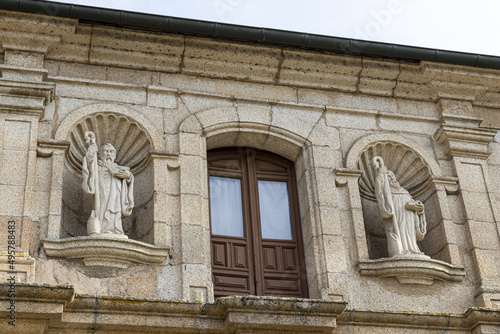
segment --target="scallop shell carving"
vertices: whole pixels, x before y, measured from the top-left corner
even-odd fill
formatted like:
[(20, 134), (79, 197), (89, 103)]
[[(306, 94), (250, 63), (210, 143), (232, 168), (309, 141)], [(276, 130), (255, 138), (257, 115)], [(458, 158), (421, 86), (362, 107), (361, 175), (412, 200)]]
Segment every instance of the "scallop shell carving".
[(394, 173), (400, 185), (407, 190), (413, 196), (417, 196), (425, 190), (431, 180), (431, 175), (430, 170), (421, 157), (415, 153), (412, 149), (402, 144), (390, 142), (378, 142), (367, 147), (361, 155), (358, 161), (358, 168), (363, 171), (359, 181), (360, 191), (361, 196), (371, 200), (375, 200), (374, 189), (374, 183), (375, 175), (372, 163), (373, 156), (381, 156), (388, 169)]
[(133, 173), (140, 171), (146, 164), (151, 145), (151, 142), (146, 133), (136, 122), (132, 121), (124, 116), (107, 113), (105, 114), (95, 114), (85, 118), (76, 125), (71, 133), (69, 140), (71, 144), (68, 156), (68, 161), (76, 170), (81, 171), (83, 158), (87, 149), (85, 143), (84, 134), (87, 130), (95, 133), (98, 147), (110, 142), (116, 148), (116, 162), (121, 165), (130, 167)]

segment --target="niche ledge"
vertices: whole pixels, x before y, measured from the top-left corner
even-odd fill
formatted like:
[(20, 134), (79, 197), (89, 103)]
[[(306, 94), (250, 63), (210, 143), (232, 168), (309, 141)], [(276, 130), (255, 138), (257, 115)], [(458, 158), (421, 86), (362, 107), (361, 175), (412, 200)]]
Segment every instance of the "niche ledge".
[(91, 237), (74, 237), (58, 240), (48, 239), (42, 240), (42, 245), (47, 256), (53, 257), (77, 259), (82, 259), (86, 266), (101, 266), (119, 268), (126, 268), (130, 265), (135, 263), (144, 264), (164, 264), (169, 254), (169, 248), (157, 246), (134, 240), (101, 236)]
[(366, 276), (372, 276), (386, 278), (395, 278), (402, 284), (417, 284), (432, 285), (436, 280), (443, 281), (461, 282), (465, 276), (465, 269), (460, 266), (452, 265), (442, 261), (431, 259), (425, 256), (418, 256), (414, 257), (406, 256), (397, 257), (376, 259), (362, 260), (358, 263), (358, 269), (361, 275)]

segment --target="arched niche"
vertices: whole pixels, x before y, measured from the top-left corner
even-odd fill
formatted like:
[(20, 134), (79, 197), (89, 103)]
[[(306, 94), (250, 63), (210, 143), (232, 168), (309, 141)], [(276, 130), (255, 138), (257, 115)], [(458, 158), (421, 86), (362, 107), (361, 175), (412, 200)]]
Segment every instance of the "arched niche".
[[(433, 183), (436, 178), (440, 173), (440, 168), (432, 157), (421, 146), (406, 138), (391, 134), (375, 134), (360, 139), (351, 149), (345, 162), (350, 168), (360, 170), (359, 183), (359, 193), (361, 200), (364, 227), (369, 259), (376, 259), (383, 258), (388, 256), (386, 235), (384, 229), (385, 221), (381, 218), (375, 197), (374, 190), (375, 171), (372, 165), (373, 156), (381, 156), (387, 168), (393, 172), (401, 186), (407, 190), (414, 199), (422, 201), (425, 206), (428, 234), (419, 245), (420, 249), (427, 255), (432, 257), (436, 255), (436, 249), (441, 250), (446, 244), (445, 240), (434, 236), (438, 226), (442, 221), (440, 204)], [(443, 243), (437, 246), (436, 243)]]
[(98, 104), (83, 107), (70, 113), (61, 123), (56, 133), (56, 139), (71, 142), (65, 158), (63, 177), (62, 210), (60, 233), (60, 238), (87, 236), (87, 221), (93, 206), (93, 198), (84, 193), (81, 184), (81, 173), (83, 157), (86, 151), (84, 136), (85, 131), (93, 131), (96, 135), (98, 147), (109, 142), (117, 149), (116, 162), (121, 165), (130, 167), (135, 178), (134, 195), (135, 205), (131, 215), (123, 219), (124, 232), (131, 239), (154, 244), (154, 238), (154, 177), (153, 168), (150, 162), (150, 152), (159, 149), (164, 149), (164, 143), (158, 135), (152, 124), (140, 114), (129, 108), (119, 105)]

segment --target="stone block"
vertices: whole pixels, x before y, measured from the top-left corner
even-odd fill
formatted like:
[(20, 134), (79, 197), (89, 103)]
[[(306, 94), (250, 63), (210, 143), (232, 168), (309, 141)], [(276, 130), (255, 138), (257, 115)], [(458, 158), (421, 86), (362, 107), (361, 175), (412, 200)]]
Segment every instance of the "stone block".
[(9, 149), (26, 150), (30, 148), (31, 138), (31, 128), (32, 124), (28, 121), (18, 120), (6, 119), (4, 125), (3, 141), (3, 145), (2, 145), (4, 149)]
[[(107, 76), (108, 68), (101, 66), (92, 65), (76, 63), (72, 62), (58, 62), (58, 72), (53, 74), (58, 76), (72, 78), (78, 78), (92, 80), (103, 81), (107, 80)], [(48, 72), (51, 74), (53, 72)]]
[(306, 88), (298, 88), (297, 92), (298, 98), (298, 103), (312, 105), (319, 105), (328, 107), (332, 107), (336, 105), (338, 96), (342, 93), (323, 90), (310, 89)]
[(392, 96), (394, 88), (397, 82), (392, 80), (373, 78), (360, 77), (360, 79), (357, 85), (359, 92), (366, 94), (370, 94), (384, 96)]
[(10, 65), (30, 68), (43, 67), (44, 61), (44, 56), (42, 53), (21, 51), (9, 50), (5, 50), (4, 59), (4, 64)]
[(339, 208), (327, 206), (320, 206), (315, 210), (319, 210), (321, 221), (320, 220), (321, 228), (321, 234), (328, 235), (332, 235), (341, 236), (343, 233), (342, 227), (342, 223), (338, 209)]
[(203, 111), (197, 113), (196, 116), (199, 121), (205, 129), (210, 126), (226, 123), (233, 123), (238, 124), (239, 120), (237, 112), (235, 106), (230, 106), (228, 107), (214, 108)]
[(297, 185), (299, 201), (299, 209), (301, 217), (305, 215), (309, 214), (310, 209), (310, 205), (313, 199), (311, 194), (312, 188), (316, 185), (312, 184), (309, 184), (309, 180), (308, 173), (304, 173), (300, 176), (297, 176), (298, 180), (297, 181)]
[(1, 214), (4, 215), (19, 216), (23, 215), (24, 211), (25, 195), (25, 188), (22, 186), (0, 185), (0, 201), (2, 204)]
[(237, 102), (237, 111), (240, 124), (241, 123), (261, 124), (266, 126), (270, 125), (271, 121), (271, 109), (270, 107), (257, 104), (243, 103)]
[(179, 159), (180, 165), (180, 192), (184, 194), (201, 194), (204, 192), (201, 188), (201, 178), (207, 178), (207, 174), (206, 169), (203, 168), (203, 159), (199, 157), (191, 156), (180, 155)]
[(103, 82), (97, 82), (89, 83), (84, 81), (80, 82), (71, 80), (73, 81), (64, 81), (58, 82), (56, 89), (56, 94), (61, 97), (73, 98), (90, 97), (94, 100), (107, 101), (114, 101), (122, 103), (142, 104), (146, 104), (147, 100), (147, 94), (145, 89), (130, 86), (126, 84), (120, 84), (116, 83), (112, 84), (108, 84)]
[[(203, 130), (203, 129), (202, 125), (198, 119), (195, 115), (190, 115), (192, 116), (186, 116), (186, 117), (181, 123), (179, 127), (179, 132), (185, 132), (190, 133), (201, 134)], [(177, 126), (175, 126), (175, 130), (173, 131), (171, 130), (169, 125), (169, 129), (166, 129), (166, 132), (177, 132), (176, 130)], [(164, 124), (171, 124), (173, 123), (168, 123), (168, 119), (169, 117), (168, 116)]]
[(322, 252), (326, 258), (327, 270), (329, 272), (339, 272), (343, 273), (347, 271), (348, 260), (347, 256), (346, 247), (343, 239), (341, 236), (323, 235), (318, 237), (319, 244), (324, 248), (320, 251)]
[(156, 285), (157, 289), (158, 298), (175, 300), (182, 294), (182, 287), (181, 266), (162, 266), (157, 268), (157, 275), (156, 277), (157, 281)]
[(104, 69), (106, 69), (106, 80), (115, 82), (128, 83), (142, 86), (143, 85), (151, 85), (153, 84), (152, 80), (153, 72), (149, 71), (139, 70), (134, 70), (130, 69), (108, 66)]
[(277, 106), (273, 106), (272, 111), (272, 121), (271, 125), (284, 129), (293, 133), (294, 134), (304, 138), (308, 137), (315, 124), (317, 123), (323, 112), (323, 109), (301, 108), (301, 109), (293, 107)]
[(263, 133), (255, 131), (249, 130), (239, 131), (233, 146), (244, 147), (251, 147), (259, 149), (262, 149), (269, 137), (268, 133)]
[(471, 251), (473, 259), (476, 263), (477, 269), (482, 281), (496, 280), (500, 280), (500, 268), (497, 263), (500, 263), (500, 252), (497, 250), (488, 250), (476, 248)]
[(324, 168), (315, 168), (314, 170), (316, 183), (317, 187), (318, 204), (322, 206), (336, 206), (338, 201), (338, 197), (337, 192), (335, 185), (335, 175), (332, 169)]
[(175, 91), (163, 89), (159, 87), (154, 86), (150, 86), (147, 90), (147, 104), (150, 106), (169, 109), (173, 109), (177, 108), (177, 96)]
[(26, 184), (27, 177), (28, 159), (28, 151), (7, 150), (3, 150), (2, 158), (2, 162), (0, 166), (0, 183), (7, 185), (17, 185), (21, 186)]
[(50, 197), (49, 214), (53, 215), (56, 214), (56, 215), (61, 214), (61, 209), (62, 197), (63, 193), (62, 190), (56, 190), (51, 190), (49, 194)]
[(171, 245), (171, 228), (164, 222), (155, 222), (154, 225), (154, 244), (155, 246), (166, 247), (170, 247)]
[(400, 118), (385, 116), (381, 116), (379, 120), (379, 125), (382, 130), (386, 131), (390, 131), (407, 132), (425, 134), (434, 133), (438, 128), (438, 127), (434, 120), (424, 120), (421, 118), (411, 118), (405, 119), (405, 128), (400, 127), (402, 122)]
[(203, 214), (202, 209), (203, 211), (202, 201), (206, 200), (199, 195), (182, 194), (180, 195), (181, 207), (180, 205), (181, 211), (181, 220), (182, 224), (193, 224), (198, 225), (202, 223)]
[(459, 179), (460, 189), (470, 192), (482, 193), (486, 193), (487, 189), (485, 181), (485, 177), (483, 169), (483, 165), (481, 163), (473, 164), (475, 163), (460, 162), (455, 165), (457, 175), (459, 175)]
[(202, 156), (206, 156), (206, 140), (201, 134), (183, 133), (179, 133), (180, 149), (180, 153), (184, 155)]
[(378, 129), (378, 124), (376, 114), (365, 114), (351, 113), (344, 111), (340, 111), (333, 109), (328, 109), (326, 115), (326, 125), (337, 128), (352, 129), (374, 130)]
[(497, 222), (483, 222), (468, 220), (466, 226), (468, 229), (470, 236), (471, 245), (473, 248), (477, 248), (495, 250), (500, 250), (500, 243), (497, 226)]
[(297, 157), (300, 153), (302, 149), (302, 145), (299, 143), (290, 141), (285, 139), (285, 140), (275, 134), (271, 133), (264, 145), (262, 149), (275, 153), (284, 157), (292, 161), (295, 161)]
[(38, 191), (45, 192), (50, 190), (52, 178), (47, 176), (51, 174), (52, 168), (52, 164), (51, 159), (43, 158), (36, 158), (36, 168), (37, 174), (36, 183), (33, 190)]
[(284, 102), (285, 101), (295, 103), (297, 99), (296, 89), (290, 87), (257, 83), (253, 82), (244, 82), (233, 80), (214, 80), (214, 93), (242, 98), (246, 100), (253, 99), (261, 101), (268, 101), (268, 100)]
[(494, 220), (489, 198), (488, 194), (482, 193), (476, 193), (464, 191), (460, 193), (461, 198), (462, 197), (465, 208), (465, 210), (468, 219), (471, 219), (477, 221), (482, 221), (486, 222)]
[(103, 29), (94, 27), (92, 33), (89, 56), (90, 62), (94, 64), (110, 65), (122, 67), (130, 66), (131, 62), (137, 68), (152, 70), (158, 70), (164, 72), (178, 72), (181, 61), (181, 56), (183, 49), (183, 38), (160, 35), (151, 35), (129, 31), (114, 31), (107, 29)]
[(229, 132), (224, 132), (217, 134), (213, 134), (206, 138), (206, 146), (207, 150), (223, 147), (231, 147), (236, 145), (236, 141), (238, 138), (239, 132), (235, 131), (227, 131)]
[(330, 126), (327, 127), (325, 117), (321, 117), (316, 124), (309, 135), (308, 139), (313, 145), (318, 146), (327, 146), (333, 149), (340, 149), (340, 140), (339, 133), (338, 129)]
[(358, 75), (361, 69), (361, 60), (353, 58), (349, 59), (332, 55), (325, 55), (309, 54), (305, 56), (298, 51), (284, 50), (283, 53), (285, 58), (281, 66), (278, 83), (288, 85), (293, 85), (318, 88), (337, 89), (344, 91), (355, 91), (358, 80)]
[(207, 229), (199, 225), (193, 225), (183, 221), (180, 226), (182, 242), (182, 263), (191, 265), (195, 264), (210, 265), (211, 258), (210, 257), (211, 252), (210, 243), (210, 230)]
[(179, 195), (175, 196), (171, 195), (168, 195), (167, 199), (168, 215), (168, 219), (167, 223), (172, 226), (180, 224), (181, 219), (180, 218), (180, 197)]
[(255, 46), (233, 43), (229, 45), (223, 42), (218, 42), (199, 39), (186, 39), (186, 44), (183, 61), (183, 73), (194, 75), (242, 79), (258, 82), (268, 82), (273, 83), (277, 72), (277, 66), (280, 60), (280, 50)]
[(338, 166), (342, 166), (342, 157), (341, 152), (337, 150), (330, 147), (320, 146), (312, 146), (313, 155), (314, 167), (323, 168), (329, 168), (333, 169)]
[[(224, 116), (224, 112), (228, 112), (228, 121), (237, 121), (236, 111), (228, 111), (232, 109), (235, 109), (233, 101), (216, 96), (205, 95), (191, 94), (183, 94), (179, 97), (181, 97), (182, 101), (190, 113), (197, 114), (197, 118), (199, 116), (201, 111), (216, 109), (219, 109), (218, 113), (223, 115), (218, 115), (220, 116)], [(209, 124), (208, 120), (202, 117), (200, 120), (201, 123), (205, 125)], [(217, 114), (217, 112), (213, 113), (208, 112), (202, 115), (210, 116), (212, 114)]]

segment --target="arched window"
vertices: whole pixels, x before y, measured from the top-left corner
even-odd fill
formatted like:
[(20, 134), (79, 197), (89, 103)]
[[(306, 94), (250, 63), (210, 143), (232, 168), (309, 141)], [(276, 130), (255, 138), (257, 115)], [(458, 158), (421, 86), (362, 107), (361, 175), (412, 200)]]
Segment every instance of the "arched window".
[(298, 204), (294, 167), (292, 162), (270, 153), (249, 148), (227, 148), (207, 151), (209, 177), (210, 197), (212, 274), (215, 298), (230, 295), (264, 295), (298, 297), (308, 296)]

